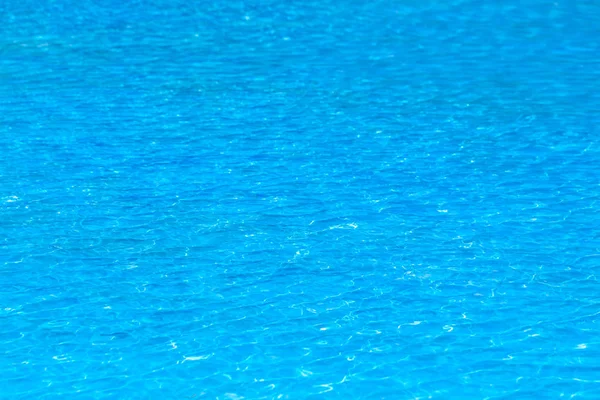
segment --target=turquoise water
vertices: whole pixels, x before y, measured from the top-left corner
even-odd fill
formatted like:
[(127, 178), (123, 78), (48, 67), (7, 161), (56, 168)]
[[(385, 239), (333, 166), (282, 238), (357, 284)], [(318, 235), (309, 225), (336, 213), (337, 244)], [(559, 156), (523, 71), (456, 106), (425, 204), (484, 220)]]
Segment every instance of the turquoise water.
[(498, 5), (472, 1), (242, 1), (238, 2), (9, 0), (0, 5), (0, 395), (7, 399), (109, 398), (122, 399), (330, 399), (487, 399), (600, 398), (600, 203), (600, 5), (593, 1), (510, 0)]

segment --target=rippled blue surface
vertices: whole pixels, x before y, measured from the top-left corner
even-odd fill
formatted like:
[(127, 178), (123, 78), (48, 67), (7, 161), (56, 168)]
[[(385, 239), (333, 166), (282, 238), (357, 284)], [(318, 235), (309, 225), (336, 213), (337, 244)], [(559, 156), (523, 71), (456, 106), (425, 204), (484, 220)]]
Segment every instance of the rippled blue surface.
[(221, 399), (483, 399), (600, 398), (600, 134), (600, 5), (594, 1), (509, 0), (500, 4), (472, 1), (245, 1), (241, 2), (10, 0), (0, 4), (0, 395), (8, 399), (105, 398), (134, 399), (216, 398)]

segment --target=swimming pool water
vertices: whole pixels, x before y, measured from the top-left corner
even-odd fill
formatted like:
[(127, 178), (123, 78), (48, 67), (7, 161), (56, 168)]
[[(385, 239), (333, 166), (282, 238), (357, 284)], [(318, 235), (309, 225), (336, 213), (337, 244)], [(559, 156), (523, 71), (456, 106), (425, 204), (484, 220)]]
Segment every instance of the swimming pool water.
[(472, 1), (206, 1), (7, 1), (0, 5), (0, 395), (7, 399), (107, 398), (130, 399), (216, 398), (221, 399), (484, 399), (600, 398), (600, 131), (600, 6), (594, 1), (511, 0), (494, 4)]

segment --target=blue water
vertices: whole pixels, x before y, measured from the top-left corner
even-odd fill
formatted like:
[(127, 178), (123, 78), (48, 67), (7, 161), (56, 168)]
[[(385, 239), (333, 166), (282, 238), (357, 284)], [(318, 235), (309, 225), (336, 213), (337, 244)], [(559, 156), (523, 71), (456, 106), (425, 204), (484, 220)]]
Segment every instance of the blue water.
[(461, 1), (178, 1), (7, 0), (0, 7), (0, 397), (8, 399), (110, 398), (119, 399), (487, 399), (600, 398), (600, 6), (597, 1), (510, 0), (501, 2)]

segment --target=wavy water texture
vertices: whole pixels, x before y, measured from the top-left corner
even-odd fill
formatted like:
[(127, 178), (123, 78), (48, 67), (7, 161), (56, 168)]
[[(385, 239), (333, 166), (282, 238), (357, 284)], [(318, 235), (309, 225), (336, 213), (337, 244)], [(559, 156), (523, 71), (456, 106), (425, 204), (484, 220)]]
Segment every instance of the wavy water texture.
[(600, 92), (600, 5), (593, 1), (387, 1), (134, 1), (7, 1), (0, 3), (0, 395), (5, 399), (136, 398), (292, 399), (315, 398), (370, 399), (599, 398), (600, 301), (596, 274), (600, 273)]

